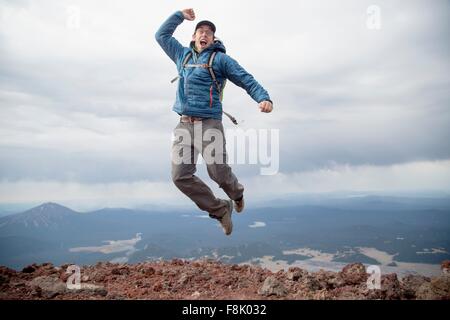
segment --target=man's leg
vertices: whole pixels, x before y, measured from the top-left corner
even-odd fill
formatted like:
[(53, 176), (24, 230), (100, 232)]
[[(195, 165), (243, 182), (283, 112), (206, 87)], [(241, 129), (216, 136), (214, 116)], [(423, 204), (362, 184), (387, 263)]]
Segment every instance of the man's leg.
[[(223, 216), (228, 205), (226, 201), (215, 197), (211, 189), (200, 179), (195, 175), (196, 169), (196, 163), (199, 152), (194, 146), (193, 128), (194, 124), (180, 122), (175, 129), (175, 140), (172, 147), (172, 179), (177, 188), (192, 200), (200, 209), (208, 212), (211, 217), (219, 218)], [(191, 138), (184, 141), (179, 137), (186, 137), (187, 134)], [(180, 130), (184, 131), (180, 135)]]
[[(209, 119), (203, 123), (203, 130), (206, 131), (209, 129), (216, 130), (221, 134), (221, 138), (215, 137), (213, 141), (204, 141), (203, 150), (206, 151), (214, 149), (213, 155), (204, 153), (202, 154), (205, 159), (211, 158), (211, 162), (206, 160), (208, 174), (224, 191), (231, 200), (238, 200), (243, 197), (244, 187), (239, 183), (237, 178), (233, 173), (230, 166), (227, 164), (226, 143), (224, 131), (222, 123), (220, 120)], [(206, 147), (210, 144), (210, 148)]]

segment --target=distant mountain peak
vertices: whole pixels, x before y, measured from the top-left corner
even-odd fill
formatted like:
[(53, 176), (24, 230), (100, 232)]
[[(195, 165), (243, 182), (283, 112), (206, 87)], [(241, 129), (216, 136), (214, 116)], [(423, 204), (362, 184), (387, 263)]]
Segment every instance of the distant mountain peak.
[(55, 215), (68, 214), (79, 213), (69, 208), (54, 202), (46, 202), (38, 206), (32, 208), (22, 213), (37, 214), (39, 214), (45, 212), (46, 214)]
[(64, 206), (54, 202), (46, 202), (36, 207), (32, 208), (33, 209), (40, 208), (40, 210), (47, 209), (65, 209), (72, 210)]
[(59, 225), (65, 222), (65, 218), (74, 216), (79, 214), (79, 213), (69, 208), (59, 204), (52, 202), (47, 202), (32, 208), (21, 213), (19, 213), (9, 216), (3, 218), (0, 224), (0, 227), (15, 225), (23, 225), (26, 227), (36, 228), (43, 227), (54, 227)]

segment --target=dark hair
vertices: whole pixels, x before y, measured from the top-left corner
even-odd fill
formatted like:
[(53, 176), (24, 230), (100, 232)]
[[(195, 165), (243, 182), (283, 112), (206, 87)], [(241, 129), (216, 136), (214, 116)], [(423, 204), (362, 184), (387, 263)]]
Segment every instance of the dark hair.
[(214, 24), (211, 22), (207, 20), (204, 20), (197, 23), (195, 30), (196, 33), (196, 30), (200, 27), (205, 25), (210, 27), (214, 34), (216, 32), (216, 28)]

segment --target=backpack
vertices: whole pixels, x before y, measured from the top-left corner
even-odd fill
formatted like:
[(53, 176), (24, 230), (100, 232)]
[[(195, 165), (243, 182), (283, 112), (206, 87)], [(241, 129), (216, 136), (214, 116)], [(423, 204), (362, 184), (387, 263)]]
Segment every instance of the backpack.
[[(223, 99), (223, 91), (226, 84), (226, 79), (224, 80), (222, 85), (219, 85), (219, 81), (218, 83), (216, 76), (212, 67), (215, 57), (217, 53), (217, 50), (214, 50), (210, 55), (209, 59), (208, 60), (208, 64), (189, 64), (187, 63), (190, 59), (192, 56), (192, 51), (189, 51), (189, 52), (184, 59), (182, 65), (182, 69), (186, 68), (187, 67), (194, 68), (199, 67), (203, 68), (207, 68), (216, 87), (219, 93), (219, 98), (221, 102)], [(224, 114), (236, 125), (238, 124), (237, 120), (230, 114), (222, 110), (223, 115)], [(179, 77), (180, 76), (178, 76), (171, 80), (171, 83), (175, 82)]]

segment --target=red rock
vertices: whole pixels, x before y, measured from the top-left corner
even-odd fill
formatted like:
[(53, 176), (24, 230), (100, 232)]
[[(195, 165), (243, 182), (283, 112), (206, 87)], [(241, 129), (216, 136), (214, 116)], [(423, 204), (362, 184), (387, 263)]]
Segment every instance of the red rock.
[(66, 286), (59, 278), (46, 276), (39, 276), (30, 281), (28, 285), (32, 288), (36, 290), (40, 290), (40, 291), (45, 298), (51, 299), (60, 294), (63, 294), (66, 290)]
[(237, 265), (238, 264), (234, 264), (231, 266), (231, 270), (236, 271), (241, 270), (241, 266)]
[(314, 276), (319, 283), (320, 287), (321, 288), (329, 290), (332, 289), (344, 286), (346, 284), (344, 280), (337, 274), (333, 272), (329, 271), (319, 270), (318, 272), (314, 274)]
[(163, 286), (161, 282), (159, 282), (155, 284), (152, 289), (154, 290), (152, 291), (159, 292), (163, 289)]
[(441, 269), (443, 273), (448, 274), (450, 273), (450, 260), (444, 260), (441, 264)]
[(416, 297), (416, 293), (421, 286), (425, 283), (429, 283), (430, 282), (430, 278), (424, 276), (418, 275), (408, 275), (401, 280), (401, 285), (403, 292), (404, 297), (407, 299), (415, 299)]
[(443, 276), (433, 278), (430, 282), (426, 282), (421, 285), (416, 292), (416, 298), (422, 300), (450, 300), (450, 294), (449, 289), (450, 291), (450, 278), (447, 274)]
[[(126, 264), (98, 263), (91, 266), (84, 266), (81, 271), (83, 290), (61, 290), (69, 274), (65, 274), (66, 268), (55, 268), (51, 264), (29, 265), (34, 271), (27, 273), (0, 267), (0, 291), (0, 299), (148, 299), (243, 299), (247, 300), (256, 299), (409, 299), (420, 298), (445, 299), (449, 298), (448, 288), (450, 278), (443, 275), (429, 281), (416, 277), (406, 278), (400, 283), (395, 274), (382, 276), (382, 289), (369, 291), (364, 280), (368, 277), (362, 264), (350, 264), (338, 273), (327, 271), (310, 272), (297, 268), (290, 268), (287, 272), (283, 271), (274, 273), (258, 266), (246, 265), (229, 265), (211, 260), (200, 260), (192, 262), (175, 259), (170, 261), (158, 261), (141, 263), (132, 265)], [(86, 283), (92, 280), (95, 284)], [(33, 278), (39, 278), (33, 282)]]
[(155, 274), (155, 269), (153, 267), (149, 266), (146, 266), (141, 269), (141, 272), (147, 276), (149, 276)]
[(365, 268), (363, 264), (359, 263), (353, 263), (345, 266), (341, 272), (340, 271), (340, 276), (344, 283), (348, 285), (357, 285), (367, 281), (368, 277), (368, 275)]
[(278, 280), (273, 276), (271, 276), (266, 278), (263, 285), (258, 292), (260, 295), (269, 296), (274, 295), (279, 297), (283, 297), (287, 295), (287, 290), (284, 286), (283, 283)]
[(301, 283), (303, 287), (310, 291), (316, 291), (322, 289), (321, 283), (319, 281), (313, 274), (310, 274), (303, 278), (302, 279)]
[(403, 294), (401, 286), (396, 274), (392, 274), (382, 275), (381, 278), (381, 290), (383, 299), (398, 299), (402, 298)]
[(36, 270), (35, 265), (31, 265), (24, 267), (22, 270), (23, 273), (32, 273)]
[(122, 267), (114, 268), (111, 270), (111, 274), (116, 275), (128, 275), (130, 272), (129, 268), (126, 266)]
[(307, 272), (306, 272), (301, 269), (297, 267), (291, 267), (288, 269), (287, 278), (290, 280), (294, 281), (298, 281), (299, 279), (307, 274)]
[(176, 259), (176, 258), (172, 260), (172, 264), (174, 265), (178, 265), (180, 266), (184, 265), (184, 264), (183, 260), (179, 259)]

